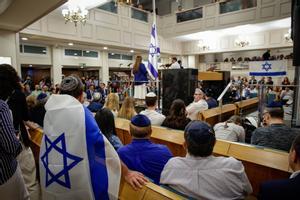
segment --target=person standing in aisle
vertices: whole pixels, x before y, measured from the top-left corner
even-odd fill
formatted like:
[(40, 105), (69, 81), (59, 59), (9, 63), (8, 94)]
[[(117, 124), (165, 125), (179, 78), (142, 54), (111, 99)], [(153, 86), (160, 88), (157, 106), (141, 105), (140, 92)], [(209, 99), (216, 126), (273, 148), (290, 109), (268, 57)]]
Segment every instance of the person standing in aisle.
[(148, 79), (147, 74), (148, 74), (147, 70), (145, 66), (142, 62), (142, 57), (137, 55), (136, 60), (133, 66), (134, 82), (134, 98), (137, 99), (137, 103), (140, 104), (142, 104), (143, 100), (144, 100), (147, 93), (147, 91), (146, 84), (148, 83)]

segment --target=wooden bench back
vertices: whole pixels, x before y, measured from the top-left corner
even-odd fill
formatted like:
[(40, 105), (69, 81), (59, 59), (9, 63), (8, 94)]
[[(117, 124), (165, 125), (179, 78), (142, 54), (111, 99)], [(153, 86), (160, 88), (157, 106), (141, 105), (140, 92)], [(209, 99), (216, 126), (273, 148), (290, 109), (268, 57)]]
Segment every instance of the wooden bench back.
[(178, 200), (185, 199), (185, 198), (170, 191), (153, 183), (150, 182), (146, 184), (143, 188), (136, 191), (126, 182), (122, 180), (119, 197), (120, 200), (157, 200)]
[[(268, 180), (288, 178), (290, 174), (289, 170), (288, 157), (288, 153), (274, 150), (268, 149), (259, 148), (254, 146), (241, 143), (230, 142), (223, 140), (217, 140), (216, 144), (213, 151), (215, 155), (224, 156), (230, 156), (242, 161), (245, 168), (245, 170), (254, 190), (254, 195), (257, 195), (259, 189), (259, 185), (263, 182)], [(152, 131), (151, 140), (157, 143), (167, 145), (175, 157), (176, 156), (185, 156), (186, 152), (183, 145), (184, 139), (183, 131), (179, 131), (165, 128), (161, 127), (152, 126)], [(131, 142), (131, 136), (128, 131), (129, 127), (129, 122), (130, 121), (118, 118), (116, 120), (116, 125), (118, 136), (123, 139), (122, 143), (127, 144)]]
[[(206, 122), (213, 126), (218, 123), (224, 121), (225, 121), (231, 117), (231, 116), (236, 114), (237, 113), (237, 109), (236, 105), (232, 104), (227, 104), (220, 107), (218, 107), (210, 109), (203, 111), (198, 115), (198, 119)], [(221, 121), (220, 118), (220, 114), (221, 116)]]
[(257, 98), (259, 97), (254, 97), (256, 98), (253, 98), (237, 102), (235, 102), (235, 104), (237, 107), (237, 114), (241, 113), (242, 112), (244, 114), (248, 114), (256, 110), (257, 110), (258, 106), (259, 99)]

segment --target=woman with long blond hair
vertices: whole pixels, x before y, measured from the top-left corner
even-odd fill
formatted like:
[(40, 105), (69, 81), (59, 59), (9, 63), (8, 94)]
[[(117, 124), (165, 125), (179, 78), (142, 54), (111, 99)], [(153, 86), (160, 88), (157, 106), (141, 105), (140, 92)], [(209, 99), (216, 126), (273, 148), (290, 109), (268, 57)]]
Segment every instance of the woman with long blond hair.
[(104, 107), (109, 109), (113, 113), (115, 117), (117, 117), (119, 109), (119, 98), (118, 94), (114, 93), (111, 93), (107, 96)]
[(126, 97), (124, 100), (122, 105), (121, 108), (118, 113), (118, 117), (123, 118), (130, 120), (131, 120), (131, 118), (137, 114), (134, 107), (134, 98), (130, 97)]
[(146, 85), (148, 82), (147, 74), (147, 70), (145, 66), (142, 62), (142, 57), (137, 55), (136, 60), (133, 66), (134, 82), (134, 98), (141, 100), (144, 100), (147, 92)]

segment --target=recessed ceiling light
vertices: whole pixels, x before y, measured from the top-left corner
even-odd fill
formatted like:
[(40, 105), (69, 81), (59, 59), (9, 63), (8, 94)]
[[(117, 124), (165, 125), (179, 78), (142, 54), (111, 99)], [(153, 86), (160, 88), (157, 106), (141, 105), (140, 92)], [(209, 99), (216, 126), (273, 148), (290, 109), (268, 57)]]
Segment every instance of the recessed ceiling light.
[(68, 43), (69, 46), (73, 46), (74, 44), (70, 42), (71, 43)]
[(23, 41), (27, 41), (29, 39), (27, 37), (23, 37), (21, 38)]
[(107, 47), (103, 47), (104, 50), (107, 50), (109, 48)]
[(134, 53), (134, 50), (130, 50), (131, 53)]

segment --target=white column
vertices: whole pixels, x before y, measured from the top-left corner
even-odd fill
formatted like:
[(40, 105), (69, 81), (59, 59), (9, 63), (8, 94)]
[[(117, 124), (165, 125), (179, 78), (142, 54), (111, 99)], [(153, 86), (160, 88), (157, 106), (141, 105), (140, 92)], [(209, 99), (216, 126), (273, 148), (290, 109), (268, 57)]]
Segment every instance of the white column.
[(21, 74), (21, 72), (20, 65), (18, 65), (17, 58), (18, 57), (17, 54), (19, 54), (19, 41), (18, 34), (8, 31), (0, 30), (0, 57), (10, 57), (11, 59), (11, 65), (15, 68), (19, 75)]
[(62, 49), (58, 47), (53, 47), (52, 45), (52, 60), (51, 75), (51, 79), (52, 79), (54, 84), (60, 84), (62, 79), (62, 64), (61, 66), (62, 60)]
[(100, 73), (100, 75), (99, 77), (101, 77), (102, 81), (102, 83), (103, 81), (106, 85), (109, 80), (109, 73), (108, 58), (108, 53), (107, 51), (103, 51), (102, 53), (101, 51), (102, 58), (101, 56), (102, 60), (101, 58), (102, 62), (102, 67), (101, 71), (102, 73), (102, 77)]
[(197, 68), (196, 65), (196, 56), (194, 55), (189, 55), (188, 58), (188, 66), (186, 67), (191, 68)]

